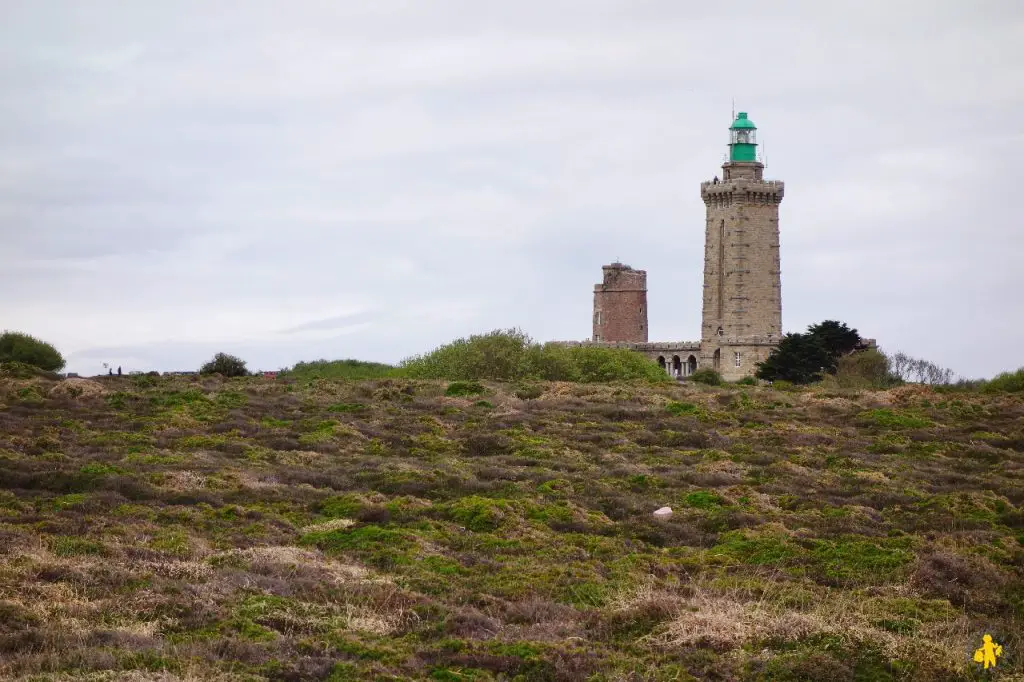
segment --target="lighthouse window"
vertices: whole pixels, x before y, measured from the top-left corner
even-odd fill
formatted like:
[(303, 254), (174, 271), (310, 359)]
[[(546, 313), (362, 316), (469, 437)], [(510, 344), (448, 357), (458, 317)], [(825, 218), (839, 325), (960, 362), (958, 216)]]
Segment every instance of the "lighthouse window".
[(741, 365), (741, 354), (740, 352), (736, 352), (734, 353), (735, 359), (735, 367), (740, 367)]

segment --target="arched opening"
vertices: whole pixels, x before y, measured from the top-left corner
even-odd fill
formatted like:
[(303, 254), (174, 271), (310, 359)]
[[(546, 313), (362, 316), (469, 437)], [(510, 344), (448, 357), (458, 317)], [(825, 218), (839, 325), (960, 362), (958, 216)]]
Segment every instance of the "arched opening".
[(678, 355), (674, 355), (672, 361), (672, 377), (678, 377), (682, 376), (682, 365), (680, 357)]
[(666, 361), (664, 356), (660, 356), (657, 358), (657, 362), (659, 366), (662, 370), (666, 370)]
[(716, 349), (713, 355), (713, 368), (716, 372), (720, 370), (721, 360), (721, 349)]
[(687, 375), (692, 375), (697, 369), (697, 360), (694, 355), (690, 355), (687, 362)]

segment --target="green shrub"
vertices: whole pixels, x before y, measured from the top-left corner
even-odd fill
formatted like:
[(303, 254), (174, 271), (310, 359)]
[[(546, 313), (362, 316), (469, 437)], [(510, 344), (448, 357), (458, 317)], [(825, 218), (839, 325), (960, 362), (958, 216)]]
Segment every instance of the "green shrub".
[(200, 374), (220, 374), (226, 377), (240, 377), (249, 375), (245, 361), (237, 357), (223, 353), (217, 353), (214, 358), (203, 365), (200, 369)]
[(604, 382), (620, 380), (642, 380), (654, 383), (671, 381), (666, 373), (654, 362), (639, 353), (627, 349), (590, 346), (580, 346), (567, 349), (575, 368), (575, 376), (564, 379), (585, 382)]
[(829, 579), (845, 583), (874, 584), (895, 580), (902, 577), (905, 568), (916, 558), (906, 539), (880, 539), (876, 541), (860, 539), (856, 537), (845, 537), (834, 540), (815, 540), (812, 556), (822, 574)]
[(321, 359), (316, 361), (300, 362), (290, 369), (282, 373), (286, 376), (301, 379), (313, 379), (317, 378), (334, 379), (350, 379), (357, 380), (396, 377), (402, 373), (397, 368), (388, 364), (347, 359), (331, 361)]
[(329, 406), (325, 409), (330, 412), (342, 413), (359, 412), (367, 410), (368, 408), (367, 404), (358, 403), (338, 403)]
[(400, 365), (410, 378), (431, 378), (455, 380), (513, 380), (521, 377), (521, 367), (525, 350), (532, 343), (528, 337), (518, 329), (492, 331), (487, 334), (475, 335), (457, 340), (439, 347), (429, 353), (404, 360)]
[(750, 386), (757, 386), (757, 379), (752, 376), (747, 376), (742, 378), (735, 382), (737, 385)]
[(738, 530), (724, 533), (720, 536), (719, 541), (710, 551), (714, 555), (723, 555), (742, 564), (753, 565), (778, 565), (786, 563), (797, 556), (797, 550), (784, 536), (770, 535), (750, 535), (742, 531)]
[(402, 369), (410, 378), (426, 378), (462, 381), (497, 380), (506, 381), (529, 380), (549, 380), (595, 382), (623, 380), (667, 381), (668, 377), (657, 365), (638, 353), (629, 350), (591, 346), (566, 347), (555, 343), (535, 344), (522, 330), (498, 330), (453, 341), (426, 354), (406, 359), (401, 364)]
[(406, 547), (409, 543), (406, 533), (399, 530), (373, 525), (367, 525), (346, 529), (341, 529), (326, 531), (316, 531), (303, 535), (300, 539), (300, 544), (309, 544), (314, 545), (325, 551), (341, 552), (346, 551), (372, 551), (379, 548), (400, 549)]
[(103, 555), (107, 553), (105, 546), (98, 542), (79, 537), (67, 536), (56, 536), (51, 539), (50, 544), (50, 549), (56, 556), (65, 557), (87, 555)]
[(560, 381), (579, 381), (579, 372), (575, 360), (569, 348), (557, 344), (549, 343), (544, 345), (532, 344), (524, 349), (519, 368), (519, 375), (523, 378), (539, 380)]
[(8, 363), (12, 362), (23, 363), (44, 370), (53, 372), (61, 370), (65, 365), (65, 360), (54, 346), (24, 333), (6, 331), (0, 335), (0, 363)]
[(987, 392), (1011, 392), (1015, 393), (1024, 392), (1024, 367), (1012, 372), (1005, 372), (998, 375), (986, 383), (983, 390)]
[(722, 497), (715, 493), (702, 490), (689, 493), (684, 497), (684, 503), (690, 507), (702, 509), (709, 509), (722, 506), (724, 501)]
[(58, 380), (62, 377), (55, 372), (47, 371), (26, 363), (11, 361), (9, 362), (0, 362), (0, 376), (21, 379), (44, 378), (54, 380)]
[(473, 532), (489, 532), (497, 529), (501, 524), (509, 510), (509, 504), (503, 500), (496, 500), (475, 496), (468, 496), (450, 503), (447, 507), (447, 513), (453, 521)]
[(925, 418), (910, 414), (896, 412), (889, 409), (876, 409), (863, 412), (859, 417), (864, 420), (879, 426), (889, 428), (924, 428), (932, 426), (932, 422)]
[(714, 386), (718, 386), (722, 384), (722, 378), (719, 372), (709, 368), (705, 368), (696, 371), (689, 377), (690, 381)]
[(692, 403), (680, 402), (673, 401), (666, 404), (666, 410), (670, 413), (677, 416), (682, 415), (705, 416), (706, 412), (703, 407), (697, 405)]
[(518, 398), (525, 400), (531, 400), (539, 398), (544, 393), (544, 389), (542, 386), (534, 384), (520, 386), (514, 391), (514, 395)]
[(886, 355), (875, 349), (868, 349), (844, 356), (838, 360), (835, 376), (837, 386), (841, 388), (854, 388), (885, 389), (890, 388), (901, 383), (900, 379), (891, 373), (890, 360)]
[(800, 387), (790, 381), (780, 379), (771, 382), (771, 387), (775, 390), (789, 392), (800, 392)]
[(320, 505), (320, 512), (324, 515), (331, 518), (353, 518), (364, 506), (362, 500), (357, 496), (351, 493), (347, 494), (331, 497), (323, 501)]
[(453, 397), (479, 395), (483, 393), (485, 389), (479, 382), (471, 381), (457, 381), (449, 384), (445, 392), (445, 396)]

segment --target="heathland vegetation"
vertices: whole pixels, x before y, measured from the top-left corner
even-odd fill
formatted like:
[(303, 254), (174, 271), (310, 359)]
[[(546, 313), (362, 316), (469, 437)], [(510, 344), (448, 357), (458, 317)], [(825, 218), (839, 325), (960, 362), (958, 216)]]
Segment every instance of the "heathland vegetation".
[[(1024, 590), (1024, 371), (984, 383), (845, 387), (847, 379), (879, 371), (877, 356), (847, 354), (812, 387), (777, 379), (773, 386), (682, 384), (643, 371), (626, 381), (601, 378), (633, 367), (625, 357), (552, 352), (552, 362), (526, 338), (494, 333), (457, 346), (488, 343), (505, 353), (491, 368), (445, 347), (393, 367), (347, 362), (302, 363), (274, 378), (215, 374), (56, 380), (52, 375), (0, 370), (0, 677), (5, 679), (318, 680), (985, 680), (970, 655), (987, 632), (1004, 646), (1001, 674), (1021, 674)], [(574, 381), (549, 381), (537, 367), (568, 367)], [(470, 367), (504, 376), (436, 378)], [(351, 379), (344, 372), (377, 372), (392, 376)], [(870, 366), (844, 375), (844, 362)], [(668, 518), (651, 514), (662, 505), (674, 509)]]

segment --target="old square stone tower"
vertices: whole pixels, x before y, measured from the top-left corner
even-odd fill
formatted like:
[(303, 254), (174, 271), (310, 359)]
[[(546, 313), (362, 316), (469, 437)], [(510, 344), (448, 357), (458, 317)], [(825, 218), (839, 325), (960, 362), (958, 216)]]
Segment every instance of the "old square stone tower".
[(730, 127), (728, 158), (722, 167), (722, 176), (701, 183), (700, 190), (706, 209), (701, 341), (648, 342), (647, 324), (647, 273), (617, 262), (603, 267), (603, 281), (594, 288), (593, 340), (583, 343), (631, 348), (657, 361), (671, 376), (684, 377), (703, 367), (718, 370), (726, 380), (736, 380), (755, 373), (757, 363), (767, 358), (782, 336), (779, 219), (779, 207), (785, 190), (782, 182), (763, 179), (764, 165), (758, 159), (755, 123), (743, 111), (736, 115)]

